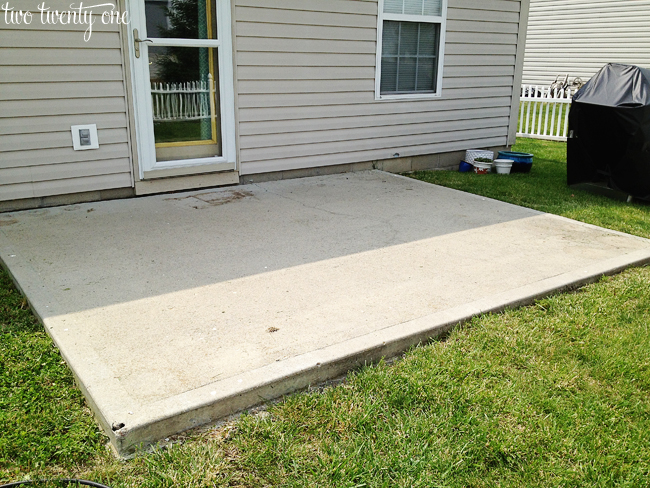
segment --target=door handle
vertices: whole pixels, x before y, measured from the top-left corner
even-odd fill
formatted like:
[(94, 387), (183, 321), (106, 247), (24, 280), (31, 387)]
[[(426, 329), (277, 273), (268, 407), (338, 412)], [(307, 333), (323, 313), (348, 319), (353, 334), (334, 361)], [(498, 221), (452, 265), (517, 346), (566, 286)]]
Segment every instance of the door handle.
[(134, 46), (135, 54), (136, 58), (140, 58), (140, 43), (147, 42), (151, 43), (154, 42), (150, 39), (144, 38), (146, 39), (140, 39), (139, 37), (139, 33), (138, 29), (134, 29), (133, 31), (134, 41)]

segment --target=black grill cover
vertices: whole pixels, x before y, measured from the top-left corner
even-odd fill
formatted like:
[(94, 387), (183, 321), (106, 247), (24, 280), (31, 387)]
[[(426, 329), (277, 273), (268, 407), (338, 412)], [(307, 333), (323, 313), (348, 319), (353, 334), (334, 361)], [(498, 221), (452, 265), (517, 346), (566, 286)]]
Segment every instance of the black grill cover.
[(607, 64), (576, 93), (572, 101), (569, 119), (569, 135), (567, 151), (567, 172), (569, 185), (588, 182), (606, 182), (612, 188), (643, 199), (650, 199), (650, 69), (618, 64)]

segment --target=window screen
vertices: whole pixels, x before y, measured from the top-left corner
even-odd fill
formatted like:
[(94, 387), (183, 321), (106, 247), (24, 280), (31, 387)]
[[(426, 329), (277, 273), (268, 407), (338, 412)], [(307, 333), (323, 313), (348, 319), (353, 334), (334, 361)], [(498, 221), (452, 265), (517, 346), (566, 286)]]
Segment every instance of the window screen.
[[(440, 40), (440, 24), (433, 23), (407, 22), (384, 20), (383, 25), (382, 54), (381, 61), (381, 94), (420, 93), (435, 93), (437, 89), (439, 40)], [(395, 0), (385, 0), (389, 3), (403, 3)], [(412, 0), (403, 0), (404, 3), (419, 3)]]

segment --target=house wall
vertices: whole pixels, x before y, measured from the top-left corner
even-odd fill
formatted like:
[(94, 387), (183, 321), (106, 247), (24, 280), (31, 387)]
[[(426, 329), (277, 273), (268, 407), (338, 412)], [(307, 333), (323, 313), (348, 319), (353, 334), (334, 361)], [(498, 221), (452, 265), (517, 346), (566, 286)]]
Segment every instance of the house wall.
[[(239, 169), (243, 176), (367, 162), (420, 157), (431, 154), (455, 155), (470, 147), (505, 147), (512, 138), (512, 97), (522, 65), (516, 70), (517, 55), (521, 53), (528, 0), (449, 0), (441, 99), (398, 101), (375, 101), (377, 0), (232, 0), (234, 14), (236, 99)], [(123, 33), (117, 25), (104, 26), (97, 18), (90, 41), (82, 42), (86, 26), (0, 25), (0, 151), (0, 209), (26, 208), (57, 203), (70, 203), (70, 199), (51, 200), (59, 196), (73, 195), (79, 201), (102, 199), (112, 194), (125, 196), (133, 192), (133, 162), (127, 88), (129, 74), (125, 67)], [(100, 150), (73, 151), (70, 125), (98, 124)], [(53, 10), (70, 9), (68, 0), (51, 0), (46, 4)], [(163, 192), (187, 187), (169, 180)]]
[(530, 0), (530, 10), (524, 67), (523, 83), (549, 85), (559, 75), (569, 74), (570, 79), (580, 76), (585, 82), (607, 63), (614, 62), (650, 68), (650, 0)]
[(239, 116), (240, 173), (251, 174), (393, 158), (395, 154), (405, 157), (462, 150), (472, 147), (503, 146), (507, 145), (515, 73), (520, 14), (527, 12), (527, 3), (516, 0), (449, 0), (442, 99), (410, 101), (375, 101), (375, 67), (377, 15), (377, 0), (236, 0), (235, 19), (237, 84)]
[[(131, 164), (127, 130), (127, 108), (120, 34), (118, 26), (103, 26), (97, 15), (90, 40), (84, 43), (84, 26), (42, 25), (37, 10), (30, 25), (0, 25), (0, 147), (0, 201), (27, 199), (24, 206), (38, 206), (35, 200), (54, 195), (86, 193), (85, 200), (96, 199), (87, 194), (111, 189), (132, 187)], [(73, 151), (70, 125), (97, 123), (100, 150)], [(69, 10), (69, 0), (51, 0), (45, 3), (53, 10)], [(12, 2), (12, 6), (36, 8), (40, 2)]]

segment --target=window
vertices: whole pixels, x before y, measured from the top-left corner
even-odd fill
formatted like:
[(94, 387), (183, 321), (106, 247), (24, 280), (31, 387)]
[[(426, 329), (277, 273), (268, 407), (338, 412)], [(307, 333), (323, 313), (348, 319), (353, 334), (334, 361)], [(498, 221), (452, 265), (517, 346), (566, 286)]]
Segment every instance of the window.
[(376, 93), (378, 99), (390, 98), (429, 97), (440, 96), (446, 16), (446, 0), (379, 0), (379, 15)]

